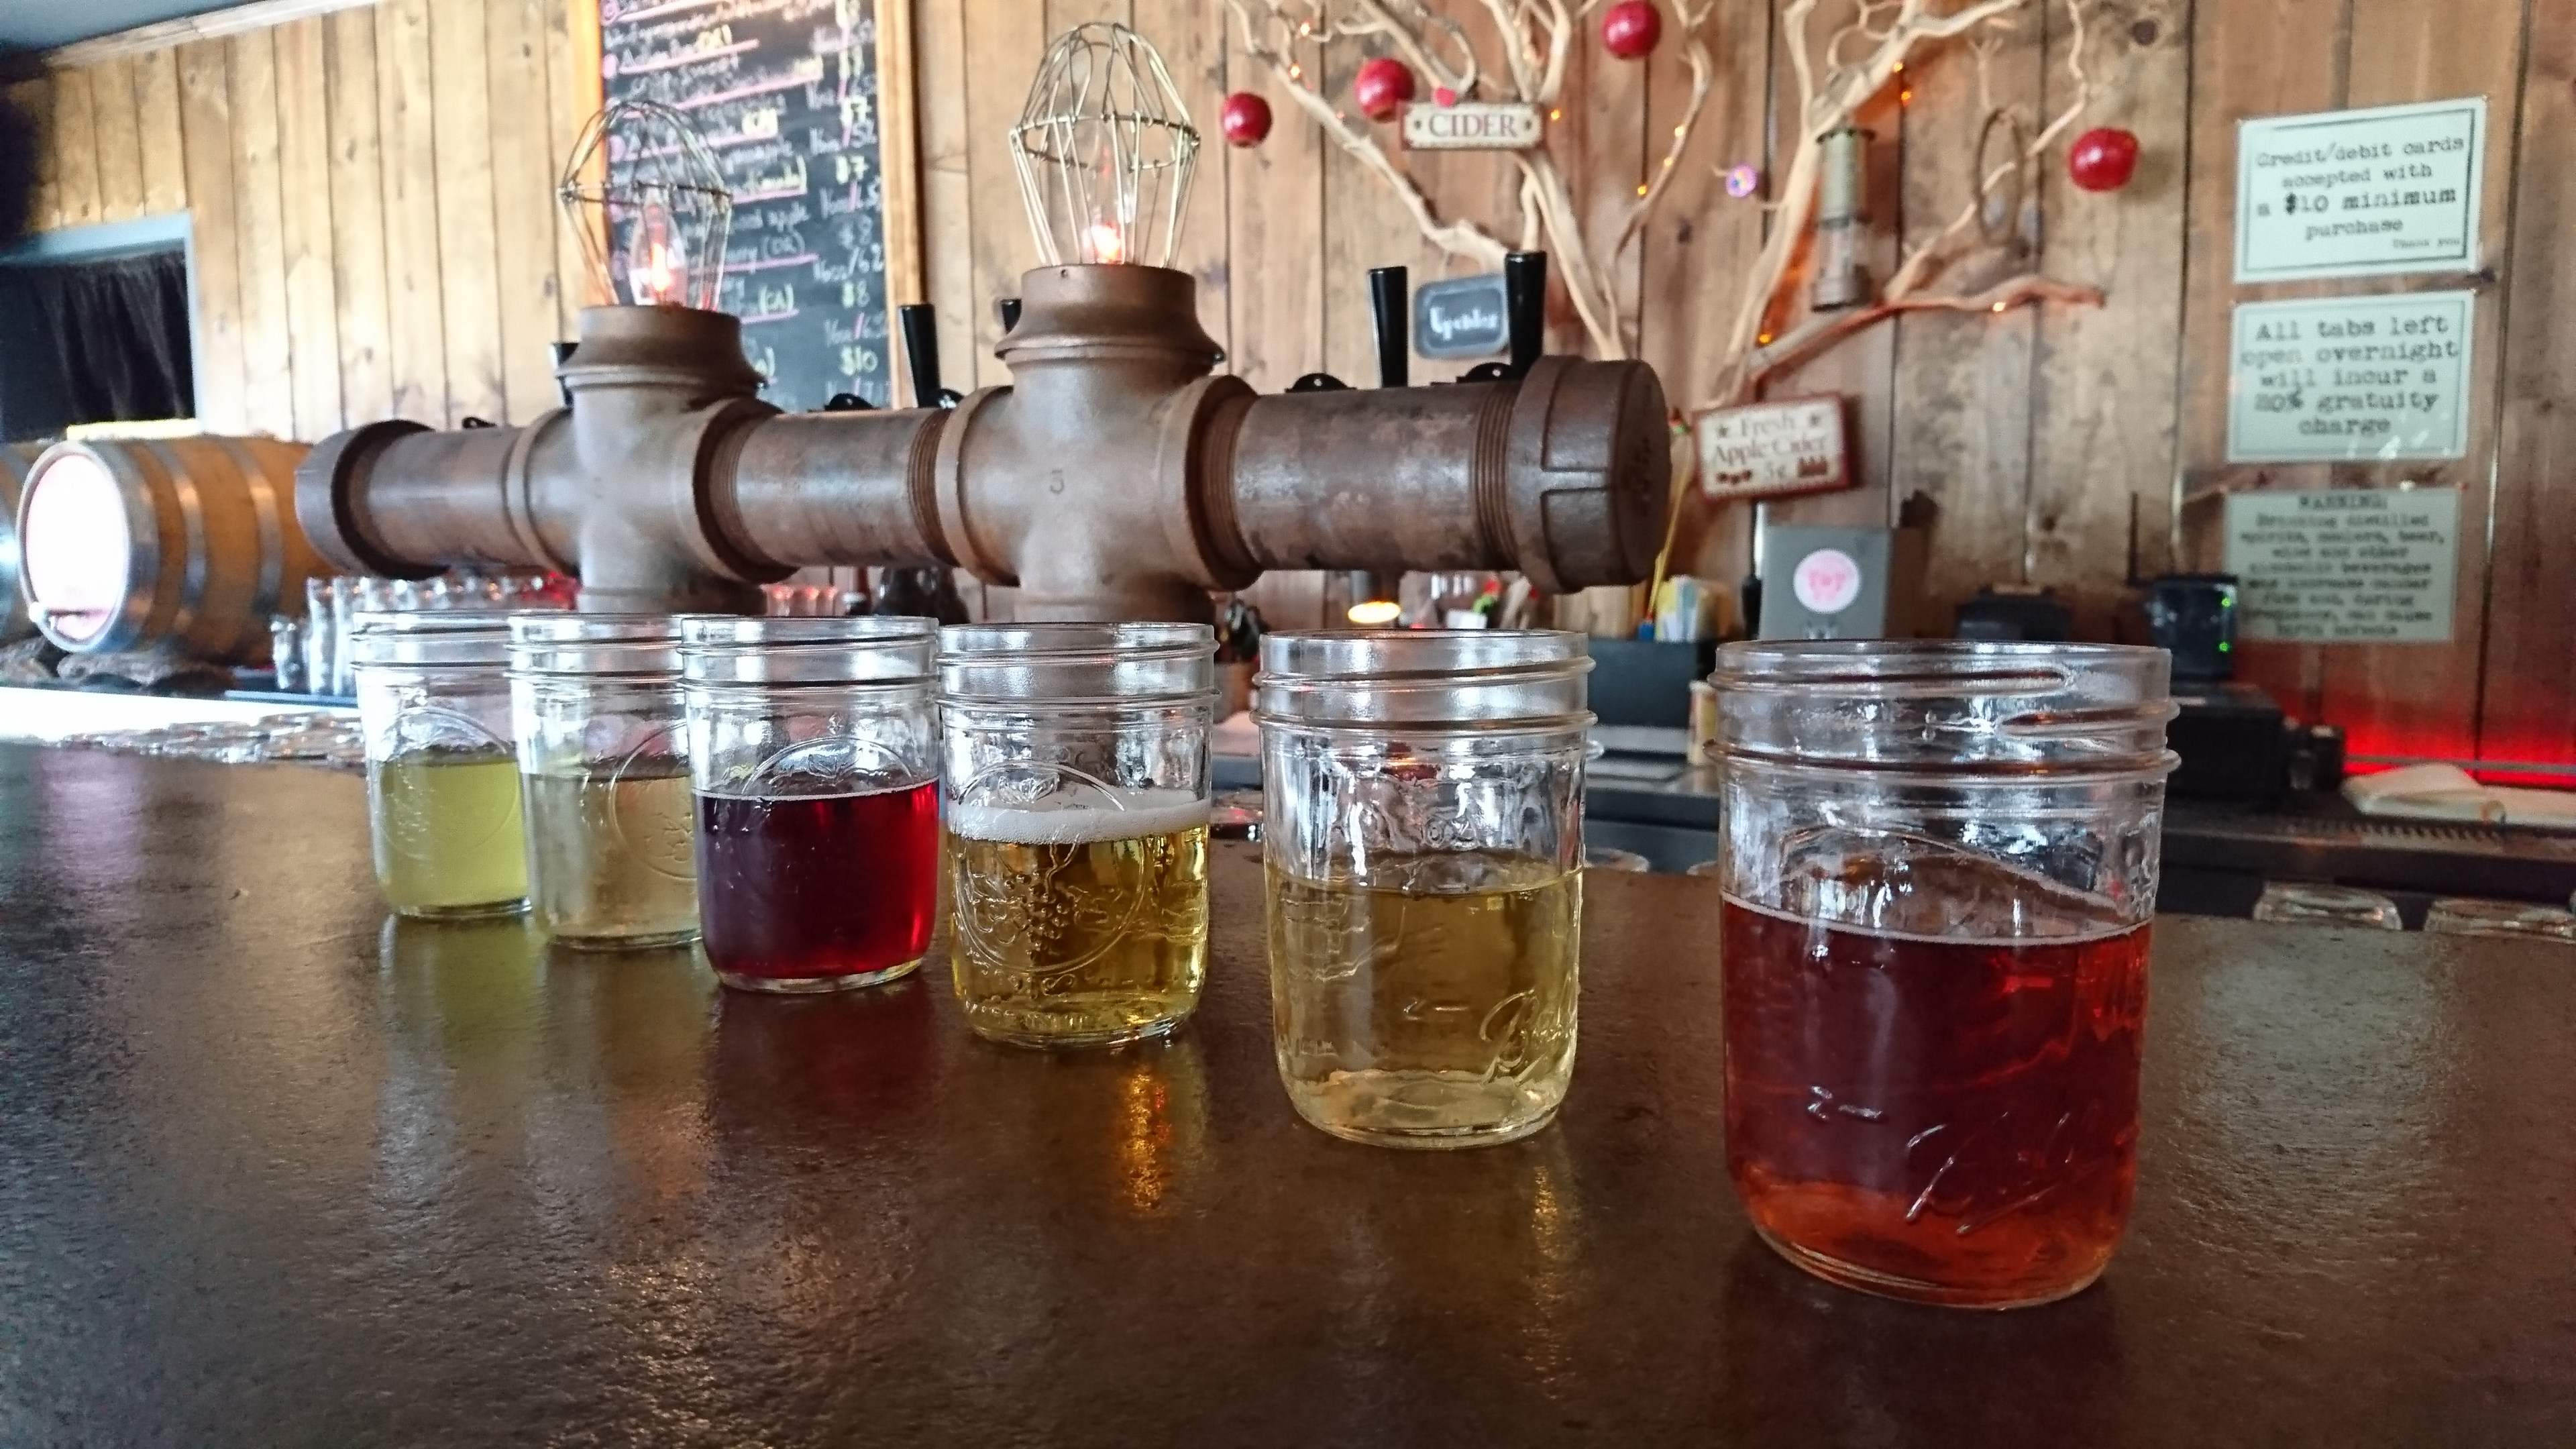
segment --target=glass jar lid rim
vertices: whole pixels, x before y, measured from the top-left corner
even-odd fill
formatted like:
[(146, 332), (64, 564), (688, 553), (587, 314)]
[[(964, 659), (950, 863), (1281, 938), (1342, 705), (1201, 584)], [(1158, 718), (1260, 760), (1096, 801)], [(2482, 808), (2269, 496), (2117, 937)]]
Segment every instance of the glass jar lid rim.
[(351, 616), (352, 635), (431, 634), (450, 636), (480, 634), (507, 636), (515, 612), (492, 610), (411, 610), (391, 609), (356, 611)]
[(881, 643), (895, 644), (936, 639), (940, 626), (935, 618), (905, 615), (805, 616), (759, 616), (695, 614), (675, 616), (684, 648), (728, 649), (774, 647), (843, 647)]
[(1025, 622), (948, 625), (938, 630), (942, 659), (982, 662), (1012, 657), (1080, 656), (1109, 652), (1122, 654), (1187, 652), (1215, 647), (1214, 628), (1209, 624), (1150, 621), (1104, 622), (1064, 621)]
[(1262, 636), (1260, 665), (1263, 681), (1277, 684), (1390, 682), (1450, 678), (1463, 681), (1529, 672), (1588, 671), (1593, 667), (1586, 635), (1564, 630), (1366, 629), (1362, 630), (1277, 631)]
[(678, 616), (640, 613), (584, 613), (564, 611), (521, 611), (507, 615), (513, 643), (548, 645), (669, 645), (681, 638)]

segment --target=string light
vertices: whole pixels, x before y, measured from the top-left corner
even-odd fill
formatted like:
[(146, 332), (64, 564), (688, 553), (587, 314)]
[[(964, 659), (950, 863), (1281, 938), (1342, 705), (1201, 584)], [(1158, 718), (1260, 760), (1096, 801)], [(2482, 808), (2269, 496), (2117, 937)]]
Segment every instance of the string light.
[(1764, 332), (1757, 335), (1757, 345), (1766, 346), (1772, 342), (1773, 338), (1772, 334)]
[(1552, 122), (1561, 119), (1561, 109), (1551, 109), (1548, 119)]
[(1638, 196), (1643, 197), (1647, 195), (1649, 191), (1649, 186), (1641, 183), (1636, 189)]
[(1293, 63), (1288, 70), (1289, 77), (1293, 80), (1302, 78), (1302, 67)]

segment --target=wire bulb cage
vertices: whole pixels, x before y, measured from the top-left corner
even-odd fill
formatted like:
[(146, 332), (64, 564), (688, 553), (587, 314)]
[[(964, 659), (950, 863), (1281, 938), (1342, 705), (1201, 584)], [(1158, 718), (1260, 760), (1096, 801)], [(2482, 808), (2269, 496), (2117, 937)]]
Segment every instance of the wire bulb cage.
[(683, 112), (651, 101), (618, 100), (590, 117), (569, 155), (557, 189), (559, 203), (580, 238), (596, 289), (622, 304), (675, 306), (717, 311), (733, 202), (715, 155)]
[(1010, 139), (1013, 160), (1040, 255), (1046, 265), (1078, 263), (1172, 265), (1201, 139), (1160, 56), (1141, 34), (1121, 24), (1091, 21), (1065, 32), (1049, 46)]

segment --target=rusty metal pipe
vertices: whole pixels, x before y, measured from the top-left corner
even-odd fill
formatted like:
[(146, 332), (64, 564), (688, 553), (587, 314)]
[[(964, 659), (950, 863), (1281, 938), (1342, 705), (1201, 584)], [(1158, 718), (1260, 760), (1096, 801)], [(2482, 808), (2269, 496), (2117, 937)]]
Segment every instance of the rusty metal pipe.
[(738, 431), (731, 440), (711, 494), (717, 526), (748, 556), (774, 567), (956, 564), (941, 541), (932, 477), (941, 429), (949, 414), (933, 409), (780, 415)]
[(1540, 358), (1523, 379), (1426, 388), (1327, 391), (1262, 397), (1247, 405), (1224, 444), (1232, 487), (1218, 493), (1228, 519), (1226, 554), (1248, 568), (1405, 569), (1516, 569), (1548, 593), (1637, 580), (1652, 566), (1669, 478), (1663, 391), (1643, 363)]
[(1029, 619), (1204, 619), (1209, 589), (1243, 587), (1267, 567), (1520, 569), (1547, 591), (1635, 581), (1652, 565), (1669, 471), (1662, 391), (1644, 365), (1542, 358), (1520, 378), (1446, 386), (1259, 396), (1239, 379), (1211, 374), (1220, 353), (1197, 323), (1195, 283), (1186, 273), (1138, 266), (1055, 266), (1025, 276), (1021, 319), (999, 349), (1014, 383), (973, 393), (953, 409), (784, 416), (757, 400), (734, 318), (669, 308), (594, 308), (583, 313), (583, 340), (561, 370), (574, 404), (521, 428), (432, 434), (405, 423), (374, 424), (327, 441), (299, 475), (298, 513), (323, 553), (344, 568), (414, 576), (464, 562), (544, 565), (579, 574), (584, 608), (672, 610), (756, 608), (756, 585), (808, 565), (943, 563), (1020, 590), (1019, 613)]

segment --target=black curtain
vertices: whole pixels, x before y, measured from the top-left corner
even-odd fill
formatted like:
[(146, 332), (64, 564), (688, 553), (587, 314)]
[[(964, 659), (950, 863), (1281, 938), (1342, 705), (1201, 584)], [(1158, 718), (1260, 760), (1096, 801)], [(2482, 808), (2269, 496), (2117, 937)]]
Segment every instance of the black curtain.
[(13, 441), (53, 435), (69, 424), (185, 417), (195, 414), (186, 265), (183, 250), (174, 249), (91, 262), (0, 267), (0, 327), (5, 327), (6, 345), (0, 352), (0, 371), (6, 371), (6, 404), (0, 406), (0, 428)]

